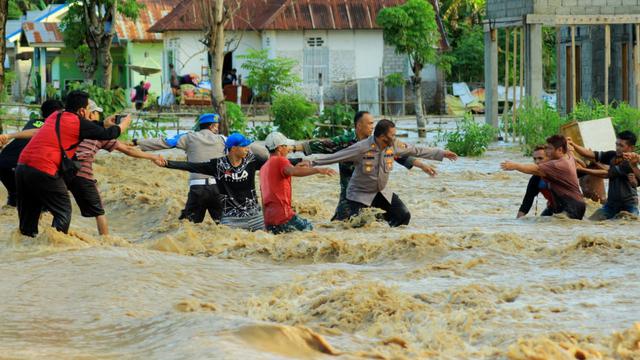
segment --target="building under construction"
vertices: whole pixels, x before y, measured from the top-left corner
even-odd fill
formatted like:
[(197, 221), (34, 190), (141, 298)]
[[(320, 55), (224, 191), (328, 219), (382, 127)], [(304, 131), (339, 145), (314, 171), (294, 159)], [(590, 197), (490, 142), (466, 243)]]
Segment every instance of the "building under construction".
[[(486, 118), (489, 123), (498, 126), (498, 83), (519, 91), (520, 84), (524, 85), (523, 95), (541, 99), (543, 92), (543, 48), (542, 27), (553, 27), (556, 33), (557, 73), (556, 93), (558, 111), (568, 114), (578, 101), (596, 99), (607, 105), (615, 101), (625, 101), (636, 107), (640, 104), (638, 87), (640, 83), (640, 48), (637, 43), (640, 36), (640, 0), (487, 0), (487, 19), (484, 26), (485, 36), (485, 56)], [(505, 61), (504, 73), (498, 73), (498, 61)], [(504, 32), (507, 36), (499, 37), (499, 32)], [(504, 57), (508, 53), (512, 55), (511, 59)]]

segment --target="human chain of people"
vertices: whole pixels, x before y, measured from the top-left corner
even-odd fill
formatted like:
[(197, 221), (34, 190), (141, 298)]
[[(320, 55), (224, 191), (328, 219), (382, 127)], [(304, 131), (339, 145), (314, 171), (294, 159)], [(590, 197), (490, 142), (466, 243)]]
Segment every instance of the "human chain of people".
[[(416, 167), (430, 176), (437, 176), (436, 170), (422, 160), (457, 160), (457, 154), (448, 150), (417, 146), (398, 141), (393, 121), (383, 119), (374, 124), (374, 117), (364, 110), (355, 114), (353, 131), (343, 136), (295, 142), (279, 132), (270, 132), (262, 146), (237, 132), (225, 137), (218, 133), (220, 116), (207, 112), (198, 117), (198, 130), (166, 138), (134, 139), (130, 145), (116, 140), (131, 124), (130, 116), (111, 116), (101, 121), (103, 110), (83, 90), (69, 93), (64, 104), (56, 100), (45, 101), (41, 107), (42, 118), (29, 121), (21, 132), (0, 135), (0, 176), (8, 194), (8, 205), (17, 208), (20, 233), (33, 237), (38, 234), (38, 224), (43, 210), (53, 215), (52, 227), (66, 234), (70, 228), (72, 209), (69, 191), (73, 196), (83, 217), (95, 218), (100, 236), (109, 234), (107, 220), (92, 166), (99, 150), (118, 151), (132, 157), (149, 160), (161, 167), (189, 172), (187, 200), (179, 218), (200, 224), (208, 214), (216, 223), (250, 231), (264, 230), (275, 234), (313, 229), (311, 222), (301, 217), (292, 208), (292, 177), (305, 177), (319, 174), (333, 176), (338, 173), (324, 165), (339, 164), (340, 196), (332, 221), (343, 221), (359, 215), (366, 208), (381, 209), (379, 219), (394, 227), (410, 224), (411, 213), (399, 196), (387, 187), (395, 162), (408, 169)], [(506, 171), (517, 171), (532, 175), (517, 217), (525, 216), (530, 210), (536, 196), (541, 193), (548, 203), (541, 216), (564, 213), (571, 219), (583, 219), (586, 206), (578, 177), (584, 174), (608, 179), (608, 193), (602, 207), (590, 216), (591, 220), (612, 219), (622, 212), (638, 215), (637, 185), (640, 181), (639, 156), (635, 151), (636, 137), (630, 130), (617, 134), (616, 151), (592, 151), (561, 135), (551, 136), (534, 150), (532, 164), (505, 161), (499, 166)], [(184, 150), (187, 161), (171, 161), (151, 152), (171, 148)], [(577, 155), (600, 165), (596, 168), (586, 165)], [(261, 200), (257, 194), (255, 180), (258, 171)], [(304, 153), (304, 157), (288, 157), (293, 153)]]

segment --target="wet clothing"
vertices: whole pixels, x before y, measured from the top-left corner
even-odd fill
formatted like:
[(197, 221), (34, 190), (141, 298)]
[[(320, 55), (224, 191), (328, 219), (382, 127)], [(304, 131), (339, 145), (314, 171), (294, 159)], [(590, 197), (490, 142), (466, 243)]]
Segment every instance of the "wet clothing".
[(270, 226), (282, 225), (290, 221), (295, 215), (291, 205), (292, 200), (291, 177), (285, 173), (285, 169), (293, 165), (286, 157), (280, 156), (271, 156), (262, 168), (260, 172), (260, 184), (263, 206), (265, 225)]
[(373, 136), (372, 136), (334, 154), (324, 155), (319, 155), (312, 161), (312, 165), (326, 165), (338, 162), (353, 162), (356, 167), (347, 189), (347, 199), (363, 203), (368, 206), (372, 203), (377, 194), (381, 193), (384, 198), (391, 203), (393, 191), (385, 188), (396, 157), (412, 155), (416, 157), (441, 161), (444, 157), (444, 151), (439, 149), (418, 147), (398, 141), (392, 146), (380, 150)]
[(524, 198), (520, 207), (518, 211), (526, 214), (529, 212), (533, 204), (534, 199), (541, 193), (547, 201), (547, 208), (542, 212), (541, 216), (547, 216), (552, 214), (553, 202), (553, 197), (549, 187), (549, 184), (543, 179), (538, 176), (532, 176), (529, 181)]
[(598, 151), (594, 151), (596, 161), (609, 166), (608, 175), (608, 189), (606, 205), (610, 210), (623, 209), (630, 209), (638, 206), (638, 195), (636, 186), (629, 181), (628, 174), (632, 174), (633, 171), (629, 161), (617, 156), (616, 151), (608, 151), (604, 152)]
[(186, 219), (194, 223), (200, 223), (204, 221), (204, 218), (207, 212), (216, 223), (219, 223), (222, 217), (222, 201), (220, 192), (216, 184), (205, 185), (194, 185), (190, 187), (185, 207), (182, 211), (179, 219)]
[(593, 221), (598, 221), (612, 219), (614, 218), (623, 211), (637, 216), (639, 215), (638, 205), (616, 206), (609, 205), (609, 203), (605, 203), (603, 207), (597, 210), (588, 218)]
[(63, 179), (57, 175), (51, 175), (26, 165), (18, 165), (16, 169), (16, 187), (18, 195), (17, 200), (17, 204), (19, 219), (19, 227), (22, 234), (28, 236), (35, 237), (38, 232), (38, 224), (43, 207), (49, 211), (53, 216), (52, 227), (59, 231), (66, 233), (70, 227), (72, 209), (67, 187)]
[(43, 207), (54, 215), (53, 226), (60, 231), (67, 232), (71, 218), (71, 205), (66, 185), (58, 173), (62, 157), (60, 146), (62, 146), (69, 160), (74, 157), (78, 145), (83, 139), (108, 140), (117, 138), (120, 134), (120, 126), (105, 128), (99, 124), (85, 119), (80, 119), (75, 113), (63, 112), (60, 118), (60, 145), (55, 129), (58, 116), (57, 111), (47, 118), (44, 124), (24, 149), (19, 158), (19, 164), (16, 170), (17, 203), (20, 220), (20, 230), (23, 235), (34, 236), (38, 233), (38, 221)]
[(586, 208), (580, 189), (575, 160), (571, 154), (560, 159), (548, 161), (538, 165), (541, 171), (545, 173), (544, 179), (549, 183), (550, 190), (553, 196), (553, 213), (557, 213), (566, 212), (569, 217), (573, 219), (582, 219)]
[[(354, 131), (351, 131), (350, 133), (328, 139), (323, 139), (313, 140), (303, 143), (303, 146), (305, 155), (318, 154), (332, 154), (356, 144), (358, 140)], [(348, 185), (355, 169), (355, 162), (339, 162), (340, 186), (340, 198), (334, 214), (332, 220), (346, 220), (349, 216), (349, 205), (346, 197)], [(412, 156), (396, 158), (396, 162), (410, 170), (416, 158)]]
[(7, 205), (14, 207), (17, 205), (16, 183), (15, 176), (15, 168), (0, 168), (0, 181), (5, 187), (7, 191)]
[(83, 217), (96, 217), (105, 214), (101, 198), (97, 186), (96, 180), (87, 178), (83, 176), (76, 176), (68, 185), (68, 189), (72, 194), (80, 210)]
[[(223, 209), (222, 214), (222, 224), (228, 223), (232, 225), (240, 223), (244, 219), (253, 223), (251, 230), (257, 230), (264, 229), (264, 221), (262, 215), (262, 209), (258, 200), (255, 188), (255, 174), (263, 165), (265, 161), (257, 158), (251, 153), (245, 158), (244, 158), (239, 166), (235, 167), (231, 164), (228, 157), (212, 159), (208, 162), (190, 162), (168, 161), (168, 168), (183, 170), (212, 176), (216, 179), (222, 198)], [(256, 221), (259, 213), (260, 222)]]
[[(187, 158), (187, 162), (198, 163), (207, 162), (215, 158), (222, 158), (225, 154), (225, 137), (208, 130), (203, 130), (196, 132), (191, 132), (170, 138), (144, 139), (137, 140), (137, 145), (144, 151), (149, 151), (174, 148), (178, 148), (185, 151)], [(186, 205), (181, 214), (179, 219), (187, 219), (192, 222), (199, 223), (203, 220), (207, 211), (215, 222), (220, 222), (222, 217), (222, 208), (221, 191), (216, 184), (216, 179), (209, 175), (191, 172), (189, 179), (190, 188)], [(257, 157), (266, 161), (268, 154), (265, 147), (257, 144), (251, 144), (250, 148)]]
[[(320, 155), (312, 161), (313, 165), (324, 165), (346, 161), (354, 162), (355, 170), (348, 184), (346, 197), (349, 201), (350, 217), (354, 214), (356, 208), (367, 207), (371, 206), (385, 209), (385, 218), (392, 227), (409, 223), (410, 215), (406, 207), (392, 191), (386, 188), (387, 182), (396, 157), (411, 156), (442, 161), (444, 157), (444, 151), (439, 149), (418, 147), (397, 141), (391, 146), (381, 149), (377, 146), (374, 136), (370, 137), (334, 154), (328, 155)], [(362, 205), (353, 205), (354, 202)], [(383, 203), (380, 198), (385, 199)]]
[[(390, 226), (395, 227), (409, 224), (411, 218), (411, 214), (406, 206), (396, 194), (393, 193), (391, 203), (380, 193), (377, 193), (370, 207), (378, 208), (383, 210), (382, 219), (389, 223)], [(347, 200), (349, 205), (350, 217), (356, 216), (365, 208), (369, 207), (359, 202)]]
[(267, 231), (271, 232), (275, 234), (285, 233), (299, 231), (310, 231), (314, 229), (310, 221), (300, 217), (296, 214), (289, 220), (285, 223), (278, 225), (270, 225), (266, 226)]

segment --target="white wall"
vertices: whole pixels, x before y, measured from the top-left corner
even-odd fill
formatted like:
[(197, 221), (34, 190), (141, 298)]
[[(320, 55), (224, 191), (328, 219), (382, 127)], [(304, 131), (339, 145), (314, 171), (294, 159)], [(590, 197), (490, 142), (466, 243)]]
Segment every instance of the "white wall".
[(256, 50), (262, 50), (262, 40), (261, 35), (257, 32), (244, 32), (244, 35), (237, 32), (230, 31), (224, 34), (228, 39), (237, 38), (238, 36), (242, 36), (239, 44), (236, 50), (232, 54), (232, 67), (237, 69), (238, 74), (242, 75), (242, 78), (245, 79), (248, 74), (248, 71), (242, 68), (242, 64), (246, 61), (238, 57), (241, 55), (246, 55), (249, 49)]
[(355, 78), (379, 77), (381, 73), (381, 69), (383, 64), (384, 44), (382, 32), (381, 30), (356, 30), (354, 35), (355, 55), (355, 62), (357, 65), (355, 68)]
[(200, 41), (203, 37), (202, 32), (181, 31), (183, 32), (168, 32), (164, 33), (164, 44), (166, 50), (175, 49), (175, 68), (178, 76), (192, 73), (199, 75), (200, 77), (202, 66), (207, 66), (207, 49)]

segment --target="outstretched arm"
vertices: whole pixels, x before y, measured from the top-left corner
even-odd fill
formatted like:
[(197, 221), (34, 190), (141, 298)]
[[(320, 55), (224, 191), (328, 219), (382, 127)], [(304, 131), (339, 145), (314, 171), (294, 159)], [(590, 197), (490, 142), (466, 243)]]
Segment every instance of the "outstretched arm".
[(321, 174), (333, 176), (337, 173), (332, 169), (328, 168), (314, 167), (288, 166), (283, 171), (287, 176), (302, 177), (318, 174)]
[[(172, 169), (176, 169), (190, 172), (194, 173), (198, 173), (212, 176), (216, 176), (216, 167), (215, 158), (209, 162), (196, 163), (192, 162), (172, 161), (166, 161), (166, 167)], [(156, 164), (160, 165), (157, 161)]]
[(38, 131), (39, 129), (35, 128), (37, 129), (32, 129), (24, 130), (22, 131), (9, 134), (0, 134), (0, 144), (5, 144), (11, 139), (29, 139), (33, 137)]
[(327, 165), (347, 161), (355, 161), (359, 159), (362, 152), (360, 144), (357, 143), (345, 149), (339, 151), (333, 154), (322, 155), (318, 155), (315, 159), (312, 160), (312, 165)]
[(592, 150), (581, 146), (574, 143), (571, 138), (567, 138), (568, 145), (573, 148), (575, 152), (584, 157), (590, 159), (595, 159), (596, 155), (595, 154)]
[(545, 173), (535, 164), (529, 164), (517, 163), (510, 161), (504, 161), (501, 165), (502, 170), (509, 171), (513, 171), (513, 170), (532, 175), (536, 175), (541, 177), (545, 177)]
[(163, 158), (159, 155), (146, 153), (140, 150), (122, 143), (121, 142), (117, 142), (115, 150), (117, 150), (131, 157), (139, 158), (144, 159), (150, 160), (156, 162), (161, 161)]

